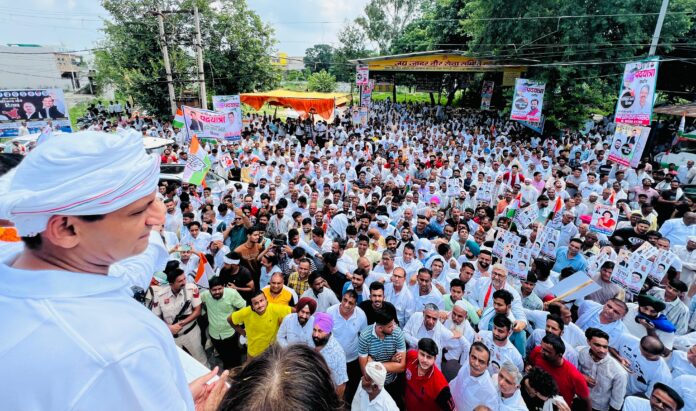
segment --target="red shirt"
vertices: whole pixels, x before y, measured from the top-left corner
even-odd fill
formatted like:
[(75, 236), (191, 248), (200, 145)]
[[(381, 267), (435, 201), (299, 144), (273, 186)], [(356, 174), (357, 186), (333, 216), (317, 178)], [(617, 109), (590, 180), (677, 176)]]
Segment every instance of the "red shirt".
[(589, 398), (590, 392), (585, 379), (581, 373), (567, 360), (563, 360), (562, 366), (558, 367), (553, 366), (542, 357), (541, 352), (541, 346), (536, 346), (529, 356), (529, 363), (549, 373), (556, 382), (558, 386), (559, 392), (568, 405), (572, 406), (573, 399), (576, 395), (583, 399)]
[(430, 373), (424, 376), (418, 376), (418, 350), (409, 350), (406, 355), (406, 366), (405, 375), (406, 379), (405, 396), (405, 400), (406, 410), (455, 410), (455, 405), (450, 392), (448, 383), (441, 371), (434, 365)]

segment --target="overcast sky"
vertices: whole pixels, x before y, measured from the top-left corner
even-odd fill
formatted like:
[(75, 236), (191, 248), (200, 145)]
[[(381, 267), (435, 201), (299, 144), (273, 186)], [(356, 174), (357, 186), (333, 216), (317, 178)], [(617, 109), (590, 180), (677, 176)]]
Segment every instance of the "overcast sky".
[[(94, 47), (96, 42), (102, 38), (100, 17), (107, 15), (99, 0), (25, 0), (13, 2), (8, 0), (0, 2), (0, 42), (5, 43), (26, 43), (46, 45), (57, 45), (69, 50), (76, 50)], [(278, 49), (294, 56), (304, 54), (305, 49), (319, 43), (336, 44), (337, 34), (345, 24), (360, 15), (368, 0), (293, 0), (289, 1), (273, 0), (246, 0), (249, 7), (261, 16), (263, 21), (275, 28)]]

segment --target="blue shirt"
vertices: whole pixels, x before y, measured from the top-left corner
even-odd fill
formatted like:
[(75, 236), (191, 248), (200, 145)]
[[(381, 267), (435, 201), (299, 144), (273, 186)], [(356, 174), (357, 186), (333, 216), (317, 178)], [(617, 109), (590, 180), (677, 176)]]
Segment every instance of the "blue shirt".
[(556, 252), (556, 261), (551, 271), (560, 272), (567, 267), (572, 267), (576, 272), (585, 270), (587, 265), (585, 258), (580, 252), (574, 257), (572, 259), (568, 258), (568, 247), (567, 246), (563, 247), (559, 247)]

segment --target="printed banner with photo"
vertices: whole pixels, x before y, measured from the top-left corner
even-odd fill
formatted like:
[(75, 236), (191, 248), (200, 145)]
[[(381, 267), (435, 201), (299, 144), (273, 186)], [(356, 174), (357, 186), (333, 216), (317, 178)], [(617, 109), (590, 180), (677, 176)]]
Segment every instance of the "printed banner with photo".
[(548, 257), (555, 258), (556, 254), (556, 250), (558, 246), (558, 242), (560, 237), (560, 231), (552, 227), (547, 226), (544, 228), (540, 254)]
[(541, 121), (541, 116), (543, 100), (545, 89), (545, 83), (537, 82), (532, 80), (522, 79), (516, 79), (515, 92), (513, 99), (511, 113), (511, 119), (525, 121), (534, 123)]
[(229, 125), (229, 131), (230, 135), (225, 137), (228, 140), (240, 140), (243, 127), (242, 118), (242, 112), (240, 99), (240, 95), (227, 95), (225, 96), (213, 96), (212, 98), (214, 111), (227, 114), (227, 118)]
[(677, 255), (672, 252), (668, 250), (659, 250), (657, 256), (655, 256), (653, 264), (652, 269), (649, 274), (649, 276), (657, 281), (658, 283), (661, 282), (674, 261), (678, 259)]
[(236, 114), (230, 113), (223, 113), (195, 108), (186, 106), (182, 106), (185, 125), (189, 140), (194, 134), (200, 139), (207, 139), (223, 140), (228, 139), (232, 140), (239, 139), (234, 137), (232, 127), (230, 121), (235, 121)]
[(30, 133), (40, 133), (46, 126), (48, 121), (52, 121), (52, 126), (66, 132), (72, 132), (68, 110), (62, 89), (31, 89), (9, 90), (0, 90), (0, 137), (13, 137), (18, 136), (21, 124), (24, 120)]
[(495, 240), (492, 250), (493, 254), (504, 260), (506, 258), (513, 258), (513, 246), (519, 245), (520, 241), (520, 237), (513, 233), (509, 231), (503, 231)]
[(480, 109), (482, 110), (486, 110), (490, 109), (490, 107), (494, 86), (494, 81), (484, 81), (482, 86), (481, 99), (482, 97)]
[(596, 204), (593, 212), (591, 222), (589, 227), (590, 231), (601, 233), (607, 235), (611, 235), (616, 227), (619, 215), (619, 209), (615, 207), (600, 204)]
[(360, 86), (365, 85), (367, 85), (369, 80), (369, 69), (368, 65), (362, 65), (362, 64), (357, 66), (356, 71), (356, 85)]
[(521, 280), (526, 280), (530, 268), (530, 264), (532, 257), (532, 252), (531, 248), (514, 245), (511, 249), (512, 251), (511, 256), (503, 259), (504, 264), (508, 270), (509, 274)]
[(646, 126), (650, 126), (655, 94), (655, 90), (659, 61), (657, 58), (643, 61), (630, 63), (626, 64), (622, 83), (616, 110), (615, 119), (616, 123), (639, 125)]
[(494, 183), (490, 182), (484, 182), (478, 189), (476, 193), (475, 199), (479, 202), (486, 202), (490, 203), (492, 200), (492, 193), (494, 189)]
[(367, 108), (370, 106), (371, 102), (371, 98), (372, 92), (374, 85), (374, 81), (368, 81), (367, 84), (362, 86), (361, 89), (361, 107), (365, 107)]
[(650, 127), (646, 127), (623, 124), (617, 124), (613, 140), (611, 144), (608, 159), (624, 166), (637, 167), (640, 162), (642, 154), (647, 142), (650, 132)]
[(628, 264), (624, 265), (621, 264), (617, 265), (613, 271), (610, 281), (616, 284), (633, 294), (638, 294), (640, 291), (652, 267), (652, 262), (643, 257), (637, 256), (629, 259)]
[(517, 212), (513, 218), (513, 222), (516, 226), (518, 230), (521, 229), (525, 229), (531, 224), (538, 218), (539, 209), (536, 205), (532, 205), (522, 209), (517, 211)]

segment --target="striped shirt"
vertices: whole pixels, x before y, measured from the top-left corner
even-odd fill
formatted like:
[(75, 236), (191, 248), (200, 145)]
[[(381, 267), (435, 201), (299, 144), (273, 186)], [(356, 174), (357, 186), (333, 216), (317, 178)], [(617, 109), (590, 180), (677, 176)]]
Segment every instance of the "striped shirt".
[[(376, 334), (375, 329), (376, 324), (372, 324), (361, 331), (359, 339), (359, 357), (365, 357), (370, 356), (374, 361), (383, 362), (389, 362), (396, 352), (406, 353), (406, 346), (404, 336), (401, 328), (395, 326), (391, 335), (385, 335), (384, 339), (380, 339)], [(393, 373), (387, 373), (385, 384), (389, 384), (395, 380), (397, 375)]]

